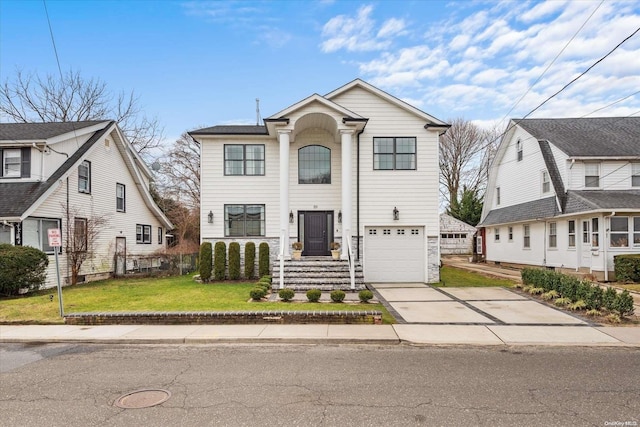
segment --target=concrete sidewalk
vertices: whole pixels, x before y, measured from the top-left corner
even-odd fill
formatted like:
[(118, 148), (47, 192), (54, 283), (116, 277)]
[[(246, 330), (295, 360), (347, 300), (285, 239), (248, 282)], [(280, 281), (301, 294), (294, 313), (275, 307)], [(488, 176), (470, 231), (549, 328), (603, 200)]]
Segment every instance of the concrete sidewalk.
[(250, 343), (341, 344), (377, 344), (394, 345), (402, 343), (417, 345), (449, 345), (510, 346), (526, 345), (543, 346), (616, 346), (640, 348), (640, 328), (628, 327), (556, 326), (496, 325), (432, 325), (412, 324), (378, 325), (269, 325), (121, 325), (99, 326), (45, 325), (0, 325), (0, 343), (40, 343), (61, 342), (117, 344), (195, 344)]

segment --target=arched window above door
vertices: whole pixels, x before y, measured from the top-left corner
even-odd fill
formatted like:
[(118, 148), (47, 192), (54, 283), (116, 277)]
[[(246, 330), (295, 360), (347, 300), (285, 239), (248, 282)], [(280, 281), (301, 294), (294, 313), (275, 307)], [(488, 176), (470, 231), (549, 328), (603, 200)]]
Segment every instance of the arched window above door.
[(299, 149), (298, 156), (298, 168), (299, 184), (331, 184), (331, 150), (326, 147), (318, 145), (310, 145)]

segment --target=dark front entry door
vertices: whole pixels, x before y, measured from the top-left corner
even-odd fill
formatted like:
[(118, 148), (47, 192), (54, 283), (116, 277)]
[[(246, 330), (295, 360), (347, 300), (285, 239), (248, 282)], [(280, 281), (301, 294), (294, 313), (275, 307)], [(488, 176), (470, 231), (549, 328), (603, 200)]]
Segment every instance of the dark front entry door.
[(304, 213), (304, 238), (303, 255), (308, 256), (324, 256), (329, 255), (328, 242), (328, 219), (327, 212), (310, 212), (308, 211)]

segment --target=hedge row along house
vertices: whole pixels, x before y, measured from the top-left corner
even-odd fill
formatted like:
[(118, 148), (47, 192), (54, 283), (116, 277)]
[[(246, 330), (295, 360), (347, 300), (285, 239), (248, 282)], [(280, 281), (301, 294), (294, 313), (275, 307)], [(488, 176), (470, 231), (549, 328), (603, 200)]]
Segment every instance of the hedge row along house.
[(130, 267), (129, 256), (150, 254), (166, 249), (166, 232), (174, 227), (154, 202), (149, 191), (152, 173), (132, 147), (114, 121), (84, 121), (57, 123), (0, 123), (0, 157), (2, 164), (0, 171), (0, 242), (35, 247), (49, 254), (50, 261), (45, 287), (56, 286), (54, 252), (48, 243), (48, 229), (59, 228), (62, 236), (62, 251), (59, 258), (61, 274), (65, 283), (72, 282), (74, 258), (84, 258), (76, 275), (79, 281), (103, 278), (115, 273), (124, 274)]
[(438, 137), (450, 125), (361, 80), (357, 79), (323, 96), (314, 94), (264, 119), (264, 123), (253, 126), (219, 125), (189, 132), (201, 145), (201, 237), (203, 241), (239, 241), (269, 242), (273, 258), (290, 259), (292, 242), (302, 242), (302, 259), (329, 256), (333, 243), (340, 243), (340, 257), (351, 265), (362, 262), (366, 282), (435, 282), (439, 280)]
[(508, 126), (490, 170), (481, 223), (482, 249), (487, 261), (532, 265), (590, 273), (603, 280), (613, 280), (614, 255), (640, 253), (640, 117), (611, 117), (606, 118), (528, 119), (513, 119)]

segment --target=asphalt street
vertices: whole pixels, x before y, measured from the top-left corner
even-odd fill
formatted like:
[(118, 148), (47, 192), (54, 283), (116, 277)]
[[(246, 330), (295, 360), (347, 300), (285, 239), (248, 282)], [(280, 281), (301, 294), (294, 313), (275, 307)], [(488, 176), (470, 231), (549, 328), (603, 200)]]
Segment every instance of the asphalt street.
[[(15, 426), (157, 426), (242, 425), (246, 426), (427, 425), (519, 426), (578, 425), (637, 427), (640, 422), (640, 351), (635, 348), (538, 347), (430, 347), (359, 345), (173, 345), (1, 344), (0, 352), (0, 424)], [(140, 409), (122, 409), (113, 405), (119, 397), (130, 392), (148, 388), (166, 390), (172, 394), (167, 401), (157, 406)]]

